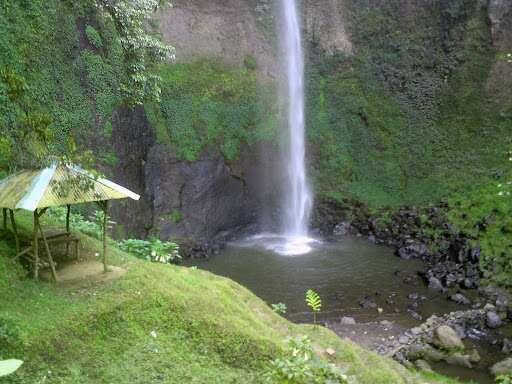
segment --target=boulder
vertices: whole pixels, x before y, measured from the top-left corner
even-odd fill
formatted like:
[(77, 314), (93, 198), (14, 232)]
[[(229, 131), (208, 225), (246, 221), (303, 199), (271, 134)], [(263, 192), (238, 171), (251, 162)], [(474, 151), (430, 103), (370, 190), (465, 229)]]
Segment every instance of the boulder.
[(346, 221), (345, 221), (336, 225), (333, 230), (333, 235), (336, 236), (344, 236), (350, 233), (352, 227), (350, 223)]
[(471, 356), (469, 355), (464, 355), (458, 352), (457, 352), (445, 358), (446, 363), (451, 364), (449, 365), (454, 365), (467, 368), (472, 368)]
[(431, 367), (428, 362), (422, 359), (418, 359), (420, 360), (415, 361), (415, 365), (420, 371), (424, 371), (431, 372), (433, 371)]
[(450, 296), (450, 300), (455, 302), (459, 304), (466, 305), (470, 305), (471, 303), (469, 299), (468, 299), (463, 295), (459, 293)]
[(491, 373), (495, 376), (501, 375), (504, 374), (508, 374), (512, 373), (512, 357), (503, 360), (493, 365), (490, 369)]
[(343, 325), (355, 325), (356, 323), (355, 319), (352, 317), (345, 317), (345, 316), (341, 318), (340, 323)]
[(435, 329), (434, 334), (434, 338), (433, 340), (434, 344), (445, 350), (464, 350), (464, 345), (461, 339), (457, 333), (452, 327), (446, 325), (442, 325)]
[(496, 328), (500, 327), (502, 324), (502, 320), (501, 318), (496, 312), (492, 311), (488, 311), (486, 315), (486, 323), (488, 327), (493, 329)]
[(510, 339), (506, 338), (504, 340), (503, 338), (502, 352), (508, 354), (512, 352), (512, 342)]
[(443, 290), (443, 286), (441, 282), (438, 278), (434, 277), (430, 277), (429, 280), (429, 286), (428, 284), (429, 289), (436, 290)]

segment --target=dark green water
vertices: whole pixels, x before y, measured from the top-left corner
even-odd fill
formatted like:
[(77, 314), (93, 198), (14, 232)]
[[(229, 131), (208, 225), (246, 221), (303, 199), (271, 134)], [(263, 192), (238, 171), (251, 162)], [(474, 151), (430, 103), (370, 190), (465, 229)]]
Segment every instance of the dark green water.
[[(389, 320), (400, 326), (409, 328), (421, 324), (419, 320), (413, 318), (408, 310), (412, 309), (425, 319), (433, 314), (442, 314), (465, 308), (447, 300), (443, 295), (428, 289), (417, 273), (423, 269), (423, 262), (416, 260), (408, 261), (397, 258), (389, 248), (375, 245), (361, 238), (345, 237), (341, 242), (313, 244), (313, 250), (307, 254), (295, 256), (287, 256), (279, 255), (266, 248), (265, 238), (249, 241), (231, 244), (222, 252), (207, 259), (187, 260), (186, 265), (195, 266), (232, 279), (245, 286), (269, 304), (283, 302), (287, 308), (286, 317), (295, 322), (311, 322), (312, 317), (305, 303), (305, 292), (312, 288), (320, 294), (323, 303), (322, 312), (318, 318), (328, 323), (339, 320), (341, 316), (353, 316), (358, 323)], [(477, 369), (470, 370), (442, 365), (436, 367), (441, 371), (452, 376), (464, 379), (472, 379), (477, 383), (493, 383), (486, 370), (490, 359), (497, 354), (497, 349), (479, 345), (480, 354), (487, 358)], [(362, 308), (360, 303), (365, 297), (382, 309), (382, 314), (375, 308)], [(423, 300), (411, 300), (408, 296), (412, 293), (417, 293)], [(411, 307), (415, 303), (419, 303), (418, 307)]]

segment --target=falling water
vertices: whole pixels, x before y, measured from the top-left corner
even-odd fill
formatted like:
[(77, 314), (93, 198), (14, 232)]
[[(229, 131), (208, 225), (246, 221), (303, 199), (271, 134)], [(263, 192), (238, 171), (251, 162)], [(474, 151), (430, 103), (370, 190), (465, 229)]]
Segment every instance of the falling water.
[(289, 147), (287, 154), (286, 184), (284, 189), (283, 222), (284, 226), (282, 234), (260, 234), (249, 239), (248, 245), (255, 246), (262, 243), (265, 248), (283, 255), (296, 255), (305, 254), (312, 250), (311, 244), (318, 241), (308, 237), (308, 227), (312, 201), (312, 195), (306, 179), (305, 160), (304, 115), (304, 61), (301, 40), (300, 24), (295, 0), (282, 0), (283, 25), (281, 38), (286, 67), (286, 78), (287, 90), (286, 94), (287, 108), (287, 120)]
[(288, 104), (288, 127), (290, 144), (288, 158), (288, 183), (285, 207), (285, 232), (290, 235), (297, 236), (303, 236), (307, 235), (308, 220), (311, 207), (311, 193), (306, 179), (305, 162), (304, 115), (304, 63), (300, 29), (295, 0), (282, 0), (285, 22), (283, 42), (286, 61), (288, 92), (287, 96)]

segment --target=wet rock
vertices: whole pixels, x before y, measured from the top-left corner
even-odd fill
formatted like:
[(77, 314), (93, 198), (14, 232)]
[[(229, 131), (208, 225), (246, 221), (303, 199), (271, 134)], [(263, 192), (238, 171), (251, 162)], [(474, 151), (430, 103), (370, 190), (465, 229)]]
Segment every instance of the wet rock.
[(423, 318), (420, 314), (414, 311), (415, 310), (408, 309), (407, 311), (411, 317), (415, 319), (416, 320), (421, 321)]
[(470, 355), (465, 355), (458, 352), (457, 352), (445, 358), (446, 363), (467, 368), (472, 368), (472, 364)]
[(431, 367), (428, 362), (422, 359), (420, 359), (415, 361), (415, 365), (419, 370), (424, 371), (431, 372), (433, 371)]
[(503, 338), (502, 352), (508, 354), (512, 352), (512, 342), (510, 339), (506, 338), (504, 340)]
[(356, 323), (355, 319), (352, 317), (342, 317), (340, 321), (341, 324), (344, 325), (355, 325)]
[(489, 328), (494, 329), (500, 327), (502, 324), (502, 320), (501, 318), (496, 312), (492, 311), (488, 311), (486, 315), (486, 324)]
[(363, 308), (368, 309), (375, 309), (377, 308), (377, 304), (373, 301), (367, 298), (365, 298), (359, 301), (359, 305)]
[(430, 277), (429, 279), (429, 283), (428, 285), (429, 289), (436, 290), (443, 290), (444, 288), (441, 282), (438, 278), (434, 277)]
[(437, 362), (441, 361), (445, 359), (445, 355), (440, 351), (436, 349), (429, 345), (425, 345), (422, 352), (425, 359), (429, 360), (427, 361)]
[(509, 373), (512, 373), (512, 357), (503, 360), (493, 365), (490, 370), (493, 375), (496, 376)]
[(450, 296), (450, 300), (455, 302), (459, 304), (466, 305), (470, 305), (471, 303), (469, 299), (468, 299), (463, 295), (459, 293)]
[(408, 295), (408, 299), (413, 300), (418, 300), (419, 298), (419, 297), (418, 293), (417, 293), (413, 292), (415, 293), (411, 293)]
[(405, 260), (409, 260), (415, 258), (419, 258), (427, 254), (428, 250), (425, 244), (419, 243), (412, 243), (412, 244), (405, 246), (402, 247), (397, 250), (399, 257)]
[(352, 229), (352, 225), (347, 221), (343, 221), (335, 226), (333, 230), (333, 235), (336, 236), (344, 236), (348, 235), (351, 231)]
[(451, 327), (447, 325), (442, 325), (435, 329), (434, 334), (434, 338), (433, 340), (434, 344), (445, 350), (460, 350), (464, 349), (464, 345), (460, 337), (455, 330)]

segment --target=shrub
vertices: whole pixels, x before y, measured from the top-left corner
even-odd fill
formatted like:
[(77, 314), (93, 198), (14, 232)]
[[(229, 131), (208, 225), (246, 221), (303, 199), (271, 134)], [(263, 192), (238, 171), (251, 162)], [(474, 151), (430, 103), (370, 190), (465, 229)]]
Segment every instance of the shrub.
[(280, 303), (275, 304), (271, 304), (272, 310), (276, 313), (280, 315), (282, 315), (286, 314), (287, 307), (286, 304), (280, 302)]
[(266, 379), (268, 383), (283, 384), (338, 384), (347, 383), (348, 379), (341, 369), (332, 364), (328, 363), (314, 354), (311, 342), (307, 336), (287, 340), (286, 357), (276, 359), (271, 362), (269, 369), (266, 373)]
[(179, 246), (173, 242), (163, 242), (156, 238), (151, 238), (150, 240), (130, 239), (120, 241), (119, 246), (122, 250), (144, 260), (155, 262), (168, 263), (178, 263), (182, 260), (179, 254)]

